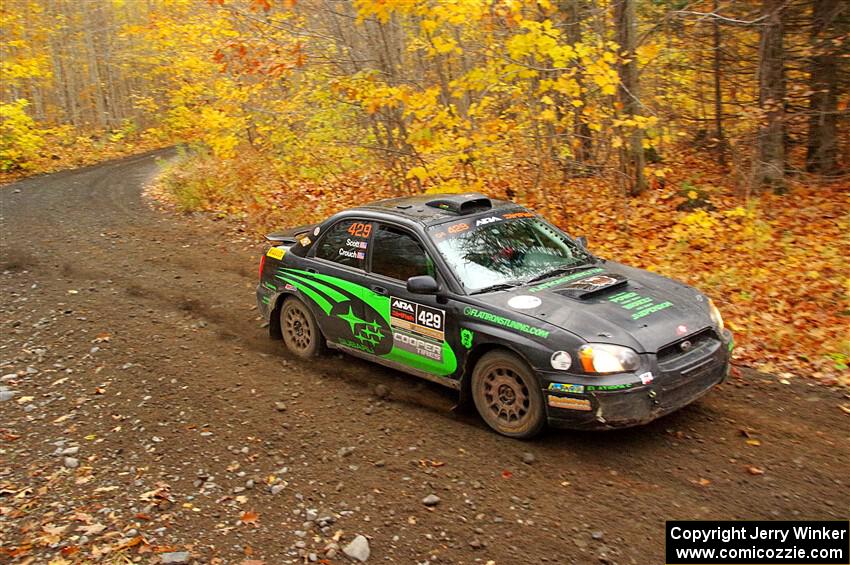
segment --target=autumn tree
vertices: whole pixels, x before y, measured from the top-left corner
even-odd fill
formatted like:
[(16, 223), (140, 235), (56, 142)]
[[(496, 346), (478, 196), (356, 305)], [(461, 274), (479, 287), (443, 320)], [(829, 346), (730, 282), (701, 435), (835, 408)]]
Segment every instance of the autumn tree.
[(754, 165), (754, 182), (757, 187), (767, 187), (781, 193), (785, 186), (785, 81), (783, 39), (784, 32), (783, 17), (785, 0), (763, 0), (758, 70), (759, 80), (759, 106), (763, 114), (762, 123), (758, 130), (757, 145), (757, 155)]
[[(617, 41), (621, 49), (621, 61), (618, 66), (619, 71), (618, 101), (627, 116), (634, 117), (641, 113), (641, 106), (638, 69), (636, 55), (636, 23), (635, 0), (614, 0), (614, 16)], [(642, 132), (638, 129), (633, 129), (623, 135), (626, 139), (620, 149), (620, 170), (627, 182), (630, 194), (635, 195), (642, 192), (647, 188), (644, 173), (644, 151), (642, 143)]]
[(847, 3), (836, 0), (660, 1), (539, 0), (531, 3), (502, 0), (298, 0), (150, 0), (146, 2), (70, 2), (66, 0), (7, 0), (0, 15), (1, 102), (5, 113), (14, 116), (24, 162), (40, 155), (50, 142), (33, 151), (32, 140), (65, 132), (63, 144), (71, 145), (86, 137), (90, 144), (107, 143), (142, 129), (162, 138), (192, 140), (219, 159), (234, 159), (244, 148), (268, 158), (282, 177), (323, 178), (355, 171), (380, 171), (401, 191), (482, 189), (503, 171), (520, 171), (546, 203), (558, 202), (558, 182), (595, 175), (633, 196), (659, 184), (682, 148), (710, 151), (738, 179), (746, 174), (752, 184), (782, 189), (786, 170), (834, 176), (840, 170), (846, 118)]
[(838, 0), (813, 0), (811, 20), (811, 42), (809, 114), (806, 170), (832, 176), (838, 171), (838, 99), (840, 86), (846, 66), (841, 64), (842, 52), (836, 47), (836, 41), (840, 41), (840, 37), (850, 32), (850, 11), (846, 2)]

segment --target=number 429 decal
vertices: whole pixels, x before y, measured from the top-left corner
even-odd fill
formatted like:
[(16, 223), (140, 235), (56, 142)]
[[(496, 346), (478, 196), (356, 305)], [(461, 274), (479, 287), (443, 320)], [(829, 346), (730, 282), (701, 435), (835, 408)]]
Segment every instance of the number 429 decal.
[(435, 308), (396, 297), (391, 297), (390, 320), (393, 327), (401, 328), (439, 341), (444, 341), (445, 311)]
[(372, 226), (370, 223), (364, 223), (356, 222), (351, 224), (347, 231), (354, 237), (368, 238), (371, 232)]
[(426, 309), (426, 306), (419, 309), (417, 316), (417, 321), (419, 325), (424, 326), (439, 331), (443, 331), (443, 318), (444, 316), (441, 311)]

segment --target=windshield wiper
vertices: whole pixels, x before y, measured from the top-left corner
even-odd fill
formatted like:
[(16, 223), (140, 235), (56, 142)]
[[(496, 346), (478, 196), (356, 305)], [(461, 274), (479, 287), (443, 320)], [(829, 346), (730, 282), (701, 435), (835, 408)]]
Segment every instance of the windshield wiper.
[(568, 266), (561, 266), (554, 269), (528, 279), (524, 284), (529, 284), (561, 274), (564, 274), (582, 269), (592, 267), (594, 263), (581, 263), (583, 264)]
[(505, 283), (500, 283), (481, 288), (474, 291), (470, 293), (471, 295), (480, 294), (498, 291), (503, 290), (508, 290), (515, 287), (520, 286), (521, 282), (507, 282)]

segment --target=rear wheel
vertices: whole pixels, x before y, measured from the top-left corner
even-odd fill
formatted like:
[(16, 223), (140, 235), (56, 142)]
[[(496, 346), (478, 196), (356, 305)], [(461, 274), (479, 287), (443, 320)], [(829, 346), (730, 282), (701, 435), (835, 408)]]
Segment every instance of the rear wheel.
[(284, 303), (280, 311), (280, 325), (283, 341), (287, 348), (294, 354), (303, 358), (313, 357), (324, 351), (324, 339), (312, 313), (306, 305), (295, 297), (289, 297)]
[(546, 421), (543, 395), (536, 377), (526, 363), (512, 353), (501, 351), (494, 351), (484, 355), (478, 362), (473, 370), (471, 386), (473, 399), (477, 410), (486, 423), (494, 430), (505, 436), (522, 439), (530, 438), (538, 434), (544, 428)]

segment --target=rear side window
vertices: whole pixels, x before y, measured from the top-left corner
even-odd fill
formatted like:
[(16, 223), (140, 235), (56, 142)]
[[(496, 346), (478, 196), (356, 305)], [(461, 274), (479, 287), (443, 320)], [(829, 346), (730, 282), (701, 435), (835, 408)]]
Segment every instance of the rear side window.
[(318, 245), (316, 252), (316, 257), (358, 269), (365, 269), (365, 262), (366, 252), (373, 229), (373, 224), (367, 221), (357, 220), (344, 220), (334, 225), (324, 236)]
[(435, 271), (433, 263), (421, 244), (415, 237), (406, 231), (378, 223), (378, 228), (372, 243), (371, 272), (401, 281), (405, 281), (412, 276), (425, 275), (435, 276)]

